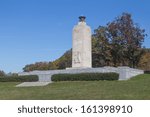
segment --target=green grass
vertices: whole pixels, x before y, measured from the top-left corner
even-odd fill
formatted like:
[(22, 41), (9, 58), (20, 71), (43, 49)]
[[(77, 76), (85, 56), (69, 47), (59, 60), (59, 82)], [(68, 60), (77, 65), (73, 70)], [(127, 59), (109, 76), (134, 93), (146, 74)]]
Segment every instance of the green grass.
[(63, 82), (58, 82), (47, 85), (49, 86), (39, 87), (32, 87), (20, 88), (14, 87), (19, 83), (11, 82), (0, 82), (0, 99), (13, 99), (18, 100), (22, 99), (24, 100), (31, 99), (39, 100), (37, 99), (46, 100), (62, 99), (66, 100), (73, 99), (78, 100), (83, 99), (83, 100), (87, 99), (94, 100), (94, 99), (99, 100), (104, 99), (102, 100), (109, 99), (116, 99), (120, 100), (125, 99), (136, 100), (134, 99), (145, 100), (150, 100), (150, 74), (144, 74), (133, 78), (131, 80), (125, 81), (83, 81)]

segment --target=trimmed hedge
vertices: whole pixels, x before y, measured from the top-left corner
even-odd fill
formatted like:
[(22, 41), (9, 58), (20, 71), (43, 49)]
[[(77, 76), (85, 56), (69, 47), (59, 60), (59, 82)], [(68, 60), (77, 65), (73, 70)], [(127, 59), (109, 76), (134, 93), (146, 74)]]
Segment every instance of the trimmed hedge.
[(38, 76), (36, 75), (29, 75), (25, 76), (10, 76), (0, 77), (0, 82), (33, 82), (38, 81)]
[(150, 71), (144, 71), (145, 74), (150, 74)]
[(118, 80), (119, 78), (119, 74), (115, 73), (82, 73), (78, 74), (58, 74), (52, 75), (52, 81), (92, 81), (107, 80)]

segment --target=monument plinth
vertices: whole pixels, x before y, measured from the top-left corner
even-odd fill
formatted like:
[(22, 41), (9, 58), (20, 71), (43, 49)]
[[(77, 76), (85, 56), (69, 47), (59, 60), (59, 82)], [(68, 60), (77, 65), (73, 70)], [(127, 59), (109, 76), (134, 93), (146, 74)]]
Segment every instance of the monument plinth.
[(72, 68), (91, 68), (92, 66), (92, 56), (91, 51), (92, 53), (91, 46), (91, 28), (87, 25), (85, 21), (86, 17), (84, 16), (80, 16), (79, 19), (78, 25), (74, 26), (73, 31), (73, 35), (72, 39), (73, 43), (72, 50)]

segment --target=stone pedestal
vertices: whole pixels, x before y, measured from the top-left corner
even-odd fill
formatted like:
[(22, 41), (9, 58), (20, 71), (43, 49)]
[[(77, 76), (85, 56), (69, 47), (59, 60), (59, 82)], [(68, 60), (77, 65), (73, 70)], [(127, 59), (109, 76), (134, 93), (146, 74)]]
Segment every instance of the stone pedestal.
[(140, 70), (127, 67), (117, 67), (119, 68), (111, 67), (101, 67), (99, 68), (81, 68), (75, 69), (71, 68), (73, 69), (61, 70), (57, 70), (41, 71), (37, 71), (27, 72), (23, 72), (18, 74), (19, 76), (30, 75), (38, 75), (39, 79), (39, 82), (51, 82), (51, 76), (55, 74), (73, 74), (88, 73), (111, 73), (109, 72), (118, 73), (119, 75), (119, 80), (127, 80), (137, 75), (143, 74), (145, 72), (142, 70)]
[(89, 26), (87, 24), (86, 26), (85, 18), (86, 17), (82, 16), (78, 18), (80, 18), (80, 20), (77, 25), (73, 28), (73, 40), (72, 55), (72, 68), (91, 68), (92, 66), (92, 57), (91, 50), (92, 52), (91, 47), (91, 30)]

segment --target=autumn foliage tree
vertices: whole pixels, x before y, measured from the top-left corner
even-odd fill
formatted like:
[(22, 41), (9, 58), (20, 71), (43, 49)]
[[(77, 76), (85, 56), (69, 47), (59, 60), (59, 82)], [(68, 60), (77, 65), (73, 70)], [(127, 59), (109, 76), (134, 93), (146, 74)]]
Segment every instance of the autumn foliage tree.
[[(122, 15), (118, 17), (112, 22), (108, 24), (108, 29), (110, 33), (110, 40), (112, 47), (112, 54), (113, 60), (121, 62), (122, 65), (126, 65), (126, 64), (133, 68), (136, 67), (142, 54), (141, 48), (142, 46), (142, 44), (146, 35), (145, 34), (145, 30), (140, 28), (137, 24), (134, 23), (132, 19), (131, 14), (127, 13), (123, 13)], [(114, 64), (116, 64), (115, 62)]]
[[(132, 19), (131, 14), (127, 13), (123, 13), (122, 15), (118, 17), (113, 21), (109, 23), (104, 27), (101, 27), (101, 26), (97, 29), (96, 30), (94, 35), (92, 36), (94, 37), (93, 40), (96, 44), (92, 44), (94, 45), (93, 49), (95, 54), (96, 51), (96, 56), (94, 53), (94, 56), (98, 58), (102, 57), (104, 58), (108, 58), (106, 59), (109, 60), (109, 64), (106, 65), (110, 65), (111, 65), (112, 62), (113, 66), (124, 66), (137, 67), (137, 65), (143, 52), (142, 49), (142, 44), (146, 35), (145, 32), (145, 30), (141, 29), (138, 25), (134, 23)], [(106, 60), (104, 59), (105, 63), (106, 64)], [(100, 64), (96, 66), (101, 66)]]
[(147, 71), (150, 71), (150, 52), (145, 52), (142, 57), (141, 57), (139, 62), (138, 65), (139, 68)]

